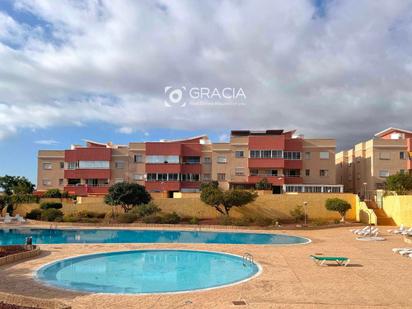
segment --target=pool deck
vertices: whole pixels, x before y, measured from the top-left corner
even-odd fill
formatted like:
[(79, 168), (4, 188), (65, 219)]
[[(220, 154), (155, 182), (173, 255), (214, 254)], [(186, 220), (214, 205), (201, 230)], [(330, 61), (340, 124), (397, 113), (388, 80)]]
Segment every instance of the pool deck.
[[(347, 227), (333, 229), (276, 231), (278, 233), (309, 237), (313, 243), (304, 245), (281, 246), (273, 245), (232, 245), (210, 244), (90, 244), (40, 245), (43, 252), (38, 258), (0, 267), (0, 292), (49, 299), (57, 299), (75, 308), (299, 308), (412, 308), (412, 259), (393, 254), (391, 249), (397, 247), (408, 247), (401, 236), (389, 235), (385, 226), (379, 229), (388, 240), (377, 242), (358, 241)], [(204, 291), (174, 294), (136, 295), (120, 295), (86, 294), (61, 290), (45, 286), (33, 280), (33, 272), (42, 265), (60, 259), (83, 254), (114, 251), (159, 248), (182, 249), (195, 249), (226, 252), (241, 255), (245, 252), (251, 253), (256, 261), (263, 267), (263, 271), (258, 277), (237, 285)], [(324, 255), (348, 256), (352, 261), (349, 267), (318, 267), (308, 256), (320, 253)], [(231, 302), (244, 300), (246, 305), (236, 306)]]

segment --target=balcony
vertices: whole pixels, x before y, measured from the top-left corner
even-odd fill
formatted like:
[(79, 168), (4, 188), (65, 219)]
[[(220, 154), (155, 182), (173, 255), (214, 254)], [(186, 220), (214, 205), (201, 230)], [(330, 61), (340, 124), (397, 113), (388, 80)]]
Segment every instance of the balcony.
[(302, 169), (303, 164), (302, 161), (303, 160), (285, 160), (284, 164), (284, 168), (287, 169)]
[(283, 185), (284, 183), (284, 178), (280, 176), (267, 175), (263, 174), (257, 174), (259, 175), (254, 175), (248, 176), (248, 182), (251, 183), (256, 183), (260, 181), (265, 178), (267, 179), (270, 184), (275, 185)]
[(300, 176), (285, 176), (285, 180), (284, 183), (287, 184), (302, 184), (303, 182), (303, 178)]
[(64, 178), (69, 179), (94, 179), (92, 178), (99, 179), (110, 179), (111, 177), (111, 173), (110, 169), (75, 169), (71, 170), (67, 169), (65, 170), (64, 171)]
[(279, 169), (283, 169), (285, 164), (285, 160), (284, 159), (272, 158), (249, 158), (248, 161), (248, 167), (251, 168), (268, 168)]
[(147, 181), (146, 180), (145, 185), (146, 190), (151, 191), (180, 191), (181, 187), (181, 183), (178, 181)]
[(64, 191), (69, 192), (67, 193), (73, 194), (78, 196), (99, 195), (104, 195), (108, 193), (109, 186), (107, 185), (96, 186), (84, 185), (68, 185), (64, 187)]
[(181, 164), (177, 163), (146, 163), (145, 167), (146, 171), (146, 173), (181, 173)]

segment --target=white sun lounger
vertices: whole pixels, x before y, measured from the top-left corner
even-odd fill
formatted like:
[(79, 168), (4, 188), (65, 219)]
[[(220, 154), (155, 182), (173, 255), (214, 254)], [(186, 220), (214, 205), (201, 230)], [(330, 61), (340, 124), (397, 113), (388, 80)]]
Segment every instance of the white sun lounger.
[(366, 236), (370, 236), (375, 235), (376, 237), (379, 231), (379, 229), (375, 227), (375, 228), (365, 230), (358, 233), (357, 234), (357, 235)]
[(412, 249), (407, 249), (409, 250), (402, 250), (398, 252), (399, 254), (403, 256), (408, 256), (406, 255), (412, 254)]
[(412, 227), (406, 230), (401, 233), (403, 235), (409, 235), (407, 234), (412, 233)]
[(393, 253), (399, 253), (400, 251), (411, 250), (412, 250), (412, 248), (407, 248), (409, 247), (405, 248), (394, 248), (392, 249)]
[(370, 228), (368, 227), (370, 226), (365, 226), (364, 228), (360, 229), (351, 229), (350, 231), (355, 234), (359, 232), (363, 231)]
[(405, 231), (403, 230), (405, 229), (403, 224), (402, 224), (398, 227), (400, 228), (394, 229), (392, 229), (386, 230), (390, 233), (397, 233)]

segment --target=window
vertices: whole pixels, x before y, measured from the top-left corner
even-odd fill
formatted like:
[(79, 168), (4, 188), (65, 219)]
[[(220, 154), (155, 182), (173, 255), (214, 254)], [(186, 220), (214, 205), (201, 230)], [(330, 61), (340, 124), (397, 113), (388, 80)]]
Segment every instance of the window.
[(225, 174), (226, 173), (218, 173), (217, 176), (218, 181), (225, 181), (225, 177), (226, 179)]
[(200, 157), (198, 156), (186, 156), (188, 157), (183, 157), (183, 163), (186, 164), (200, 164)]
[(238, 158), (243, 158), (244, 156), (244, 151), (235, 151), (235, 157)]
[(271, 158), (272, 152), (271, 150), (264, 150), (262, 151), (261, 152), (261, 157), (264, 158)]
[(52, 163), (43, 163), (43, 170), (51, 170), (52, 168)]
[(379, 173), (379, 177), (384, 178), (389, 177), (389, 171), (387, 170), (380, 170)]
[(60, 168), (63, 169), (64, 169), (64, 162), (60, 162)]
[(320, 159), (329, 159), (329, 152), (327, 151), (321, 151), (320, 154)]
[(388, 152), (380, 152), (379, 155), (379, 159), (382, 160), (390, 160), (390, 153)]
[(272, 158), (283, 158), (283, 151), (281, 150), (272, 150)]
[(123, 161), (115, 161), (115, 168), (119, 169), (123, 169), (125, 165), (125, 162)]
[(288, 177), (300, 177), (300, 170), (296, 169), (291, 169), (289, 170), (285, 170), (285, 176)]
[(203, 180), (206, 181), (210, 181), (211, 179), (211, 174), (203, 174)]
[(133, 177), (133, 179), (137, 181), (142, 180), (144, 180), (144, 174), (134, 174)]
[(155, 181), (157, 178), (157, 174), (155, 173), (148, 173), (147, 176), (147, 180), (150, 181)]
[(405, 174), (405, 170), (403, 169), (401, 169), (400, 172), (400, 174)]
[(306, 169), (305, 172), (305, 176), (310, 176), (310, 169)]
[(150, 156), (146, 156), (146, 163), (152, 163), (163, 164), (168, 163), (175, 164), (179, 164), (180, 162), (179, 156), (173, 155), (165, 156), (167, 155), (148, 155)]
[(405, 160), (406, 159), (406, 155), (405, 152), (400, 152), (400, 158), (401, 160)]
[(70, 170), (74, 170), (75, 169), (78, 167), (78, 162), (68, 162), (67, 164), (67, 168)]
[(309, 152), (305, 152), (305, 160), (310, 160), (311, 158), (311, 153)]
[(181, 175), (182, 177), (182, 181), (195, 182), (200, 180), (200, 175), (198, 174), (183, 174)]
[[(77, 168), (82, 169), (109, 169), (110, 167), (110, 162), (108, 161), (80, 161), (78, 162), (70, 162), (73, 163), (79, 163), (73, 169)], [(68, 168), (71, 169), (70, 167)], [(70, 163), (68, 164), (70, 165)]]
[(171, 173), (169, 174), (168, 175), (168, 181), (178, 181), (179, 179), (179, 174), (175, 173)]
[(300, 160), (301, 158), (301, 154), (300, 152), (292, 151), (284, 151), (284, 159), (291, 160)]
[(217, 163), (222, 163), (220, 164), (224, 163), (227, 163), (227, 159), (226, 156), (218, 156), (217, 159)]
[(52, 184), (52, 183), (50, 179), (43, 179), (43, 181), (42, 182), (44, 186), (51, 186)]
[(328, 175), (328, 170), (324, 169), (321, 169), (320, 172), (320, 177), (327, 177)]
[(115, 178), (115, 183), (120, 183), (124, 181), (123, 178)]
[(235, 170), (235, 175), (238, 176), (243, 176), (245, 175), (244, 168), (242, 167), (236, 167)]
[(250, 153), (250, 157), (253, 158), (260, 158), (260, 151), (258, 150), (251, 150)]
[(80, 179), (68, 179), (68, 185), (79, 185), (81, 183)]
[(207, 164), (211, 164), (211, 162), (212, 162), (210, 157), (204, 157), (204, 163)]
[(145, 162), (143, 160), (143, 155), (141, 154), (137, 154), (135, 155), (134, 156), (134, 162), (137, 163), (141, 163)]
[(59, 179), (59, 186), (63, 186), (64, 184), (64, 179)]

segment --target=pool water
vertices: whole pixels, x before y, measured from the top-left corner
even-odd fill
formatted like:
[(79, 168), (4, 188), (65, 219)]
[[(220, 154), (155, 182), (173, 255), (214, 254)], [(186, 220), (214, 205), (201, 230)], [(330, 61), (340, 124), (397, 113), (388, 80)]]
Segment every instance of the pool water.
[(33, 244), (54, 244), (77, 243), (201, 243), (224, 244), (255, 244), (259, 245), (266, 244), (301, 244), (311, 242), (307, 238), (278, 234), (250, 233), (228, 232), (206, 232), (186, 231), (164, 230), (126, 230), (104, 229), (40, 229), (20, 228), (4, 229), (0, 229), (0, 245), (5, 245), (24, 244), (26, 237), (31, 236), (33, 240)]
[(72, 290), (99, 293), (123, 293), (127, 294), (179, 292), (218, 287), (243, 281), (259, 273), (259, 267), (254, 262), (246, 262), (239, 256), (221, 253), (205, 251), (177, 250), (140, 250), (134, 251), (115, 252), (87, 255), (58, 261), (42, 267), (37, 273), (37, 279), (49, 285)]

